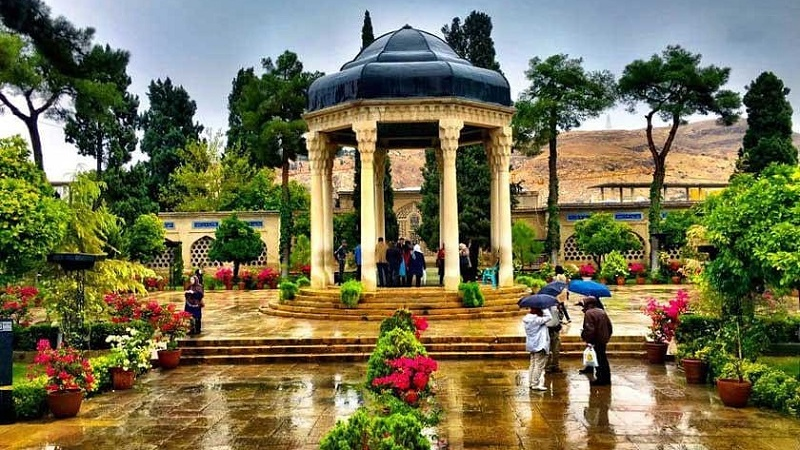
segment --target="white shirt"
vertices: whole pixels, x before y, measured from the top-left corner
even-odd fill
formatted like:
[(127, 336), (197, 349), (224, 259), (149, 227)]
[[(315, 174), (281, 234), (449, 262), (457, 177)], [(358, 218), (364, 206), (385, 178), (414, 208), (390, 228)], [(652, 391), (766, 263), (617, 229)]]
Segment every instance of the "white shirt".
[(548, 330), (546, 324), (551, 319), (551, 315), (549, 311), (543, 310), (543, 316), (539, 316), (529, 313), (525, 315), (522, 319), (526, 335), (526, 351), (531, 352), (537, 352), (543, 350), (549, 353), (550, 342)]

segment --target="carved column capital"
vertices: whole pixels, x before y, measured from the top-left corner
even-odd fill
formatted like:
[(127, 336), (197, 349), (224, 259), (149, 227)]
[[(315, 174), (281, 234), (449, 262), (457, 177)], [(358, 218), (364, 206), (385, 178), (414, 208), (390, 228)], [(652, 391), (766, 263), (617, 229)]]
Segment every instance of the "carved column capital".
[(439, 134), (440, 146), (444, 154), (450, 151), (455, 152), (457, 149), (461, 130), (463, 127), (463, 120), (452, 118), (444, 118), (439, 120)]
[(377, 122), (373, 121), (361, 121), (352, 123), (352, 128), (355, 132), (358, 145), (359, 152), (363, 154), (364, 152), (374, 153), (377, 141)]

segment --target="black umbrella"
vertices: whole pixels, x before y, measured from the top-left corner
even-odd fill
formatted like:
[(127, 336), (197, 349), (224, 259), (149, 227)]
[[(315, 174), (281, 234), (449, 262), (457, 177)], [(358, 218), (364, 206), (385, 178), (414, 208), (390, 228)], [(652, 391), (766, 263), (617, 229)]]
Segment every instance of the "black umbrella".
[(556, 297), (561, 294), (563, 290), (567, 287), (566, 283), (559, 281), (554, 281), (542, 287), (537, 293), (542, 294), (548, 295)]
[(546, 309), (551, 307), (555, 305), (558, 301), (555, 297), (550, 295), (544, 294), (533, 294), (535, 295), (530, 295), (523, 298), (518, 301), (518, 306), (526, 308), (533, 308)]

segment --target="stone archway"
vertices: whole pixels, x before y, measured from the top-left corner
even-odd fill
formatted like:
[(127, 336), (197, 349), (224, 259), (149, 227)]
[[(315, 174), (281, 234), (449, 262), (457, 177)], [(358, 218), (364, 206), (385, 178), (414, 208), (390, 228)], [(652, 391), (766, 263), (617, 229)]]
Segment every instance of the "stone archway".
[(422, 222), (422, 215), (416, 202), (405, 205), (396, 212), (399, 230), (399, 236), (422, 244), (426, 244), (420, 238), (417, 231)]

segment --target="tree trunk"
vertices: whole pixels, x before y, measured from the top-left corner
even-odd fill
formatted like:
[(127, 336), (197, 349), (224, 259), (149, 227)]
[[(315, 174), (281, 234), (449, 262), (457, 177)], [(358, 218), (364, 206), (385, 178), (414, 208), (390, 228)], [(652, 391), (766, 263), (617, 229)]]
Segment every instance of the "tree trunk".
[(102, 174), (102, 166), (104, 151), (103, 152), (102, 140), (103, 140), (101, 131), (100, 131), (98, 126), (97, 134), (96, 139), (96, 148), (95, 152), (96, 160), (96, 171), (99, 180)]
[(288, 277), (290, 260), (292, 232), (292, 212), (290, 206), (289, 179), (289, 161), (284, 159), (282, 167), (282, 190), (281, 213), (281, 235), (280, 239), (281, 247), (281, 271), (282, 277)]
[(233, 275), (233, 282), (235, 283), (239, 282), (239, 278), (238, 276), (240, 264), (240, 262), (236, 260), (234, 260)]
[(665, 176), (665, 159), (662, 155), (654, 159), (655, 169), (650, 190), (650, 206), (648, 215), (650, 238), (650, 258), (651, 272), (656, 275), (660, 269), (659, 252), (660, 243), (658, 237), (660, 230), (660, 226), (662, 206), (662, 195)]
[(33, 115), (26, 119), (25, 123), (28, 129), (31, 141), (33, 155), (35, 164), (40, 170), (44, 171), (43, 162), (43, 156), (41, 140), (38, 125), (38, 116)]
[(555, 126), (555, 122), (551, 119), (550, 130), (551, 136), (549, 140), (549, 149), (548, 170), (549, 168), (548, 203), (547, 207), (548, 213), (547, 247), (551, 253), (551, 261), (553, 265), (558, 264), (558, 255), (560, 251), (560, 211), (558, 203), (559, 195), (559, 188), (557, 168), (557, 136)]

